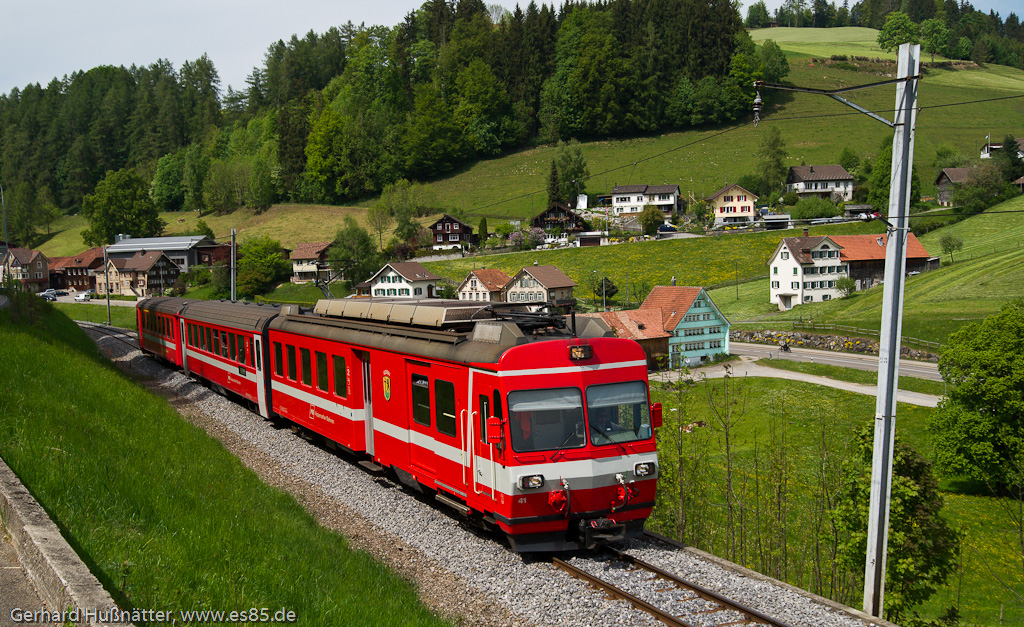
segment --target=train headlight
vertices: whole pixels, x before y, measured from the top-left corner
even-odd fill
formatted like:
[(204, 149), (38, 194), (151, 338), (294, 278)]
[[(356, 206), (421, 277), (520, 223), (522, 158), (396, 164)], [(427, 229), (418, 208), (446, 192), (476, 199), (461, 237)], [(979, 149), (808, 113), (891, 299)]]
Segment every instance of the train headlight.
[(643, 462), (635, 465), (634, 472), (637, 477), (643, 477), (648, 476), (654, 474), (656, 467), (654, 462)]
[(545, 484), (543, 475), (530, 475), (521, 477), (520, 476), (519, 483), (520, 488), (525, 490), (532, 489), (539, 489)]

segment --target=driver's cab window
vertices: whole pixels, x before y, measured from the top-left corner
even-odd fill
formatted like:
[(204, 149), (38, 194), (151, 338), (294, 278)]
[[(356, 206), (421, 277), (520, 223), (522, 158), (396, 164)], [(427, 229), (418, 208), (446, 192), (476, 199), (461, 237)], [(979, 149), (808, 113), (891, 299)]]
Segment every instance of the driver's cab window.
[(513, 450), (517, 452), (547, 451), (581, 447), (585, 445), (582, 397), (579, 388), (560, 388), (556, 389), (528, 390), (511, 392), (508, 396), (509, 428)]

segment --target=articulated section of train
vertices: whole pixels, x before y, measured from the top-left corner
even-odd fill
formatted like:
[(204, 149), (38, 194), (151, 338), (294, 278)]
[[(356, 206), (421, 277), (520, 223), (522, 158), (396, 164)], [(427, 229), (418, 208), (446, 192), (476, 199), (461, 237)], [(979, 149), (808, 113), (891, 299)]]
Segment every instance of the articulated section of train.
[(434, 300), (352, 299), (322, 300), (311, 310), (244, 303), (157, 297), (138, 304), (140, 348), (248, 402), (265, 418), (282, 417), (323, 436), (329, 441), (392, 471), (408, 486), (436, 493), (437, 498), (479, 524), (502, 529), (517, 552), (582, 549), (639, 535), (655, 501), (658, 467), (654, 430), (661, 424), (661, 406), (650, 402), (645, 355), (635, 341), (616, 338), (600, 320), (580, 318), (580, 326), (559, 314), (531, 313), (525, 305)]

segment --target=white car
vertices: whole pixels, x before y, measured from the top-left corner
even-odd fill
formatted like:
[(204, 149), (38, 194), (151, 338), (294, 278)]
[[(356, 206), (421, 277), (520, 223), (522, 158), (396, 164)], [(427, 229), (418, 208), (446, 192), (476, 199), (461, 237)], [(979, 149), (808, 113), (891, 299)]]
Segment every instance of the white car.
[(85, 302), (89, 301), (91, 297), (89, 293), (85, 292), (81, 292), (75, 296), (75, 301), (80, 302)]

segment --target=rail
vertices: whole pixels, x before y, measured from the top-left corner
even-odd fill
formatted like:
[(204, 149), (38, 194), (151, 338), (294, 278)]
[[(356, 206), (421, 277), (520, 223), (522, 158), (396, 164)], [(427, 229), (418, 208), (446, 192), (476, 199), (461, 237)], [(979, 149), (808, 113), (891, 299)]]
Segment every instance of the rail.
[[(734, 615), (730, 615), (719, 625), (758, 624), (770, 627), (789, 627), (786, 623), (779, 621), (657, 567), (631, 555), (612, 548), (605, 548), (615, 559), (631, 566), (633, 571), (643, 571), (655, 576), (647, 580), (652, 582), (660, 580), (674, 584), (675, 588), (692, 592), (695, 596), (689, 600), (701, 599), (714, 605), (711, 609), (696, 610), (690, 614), (700, 616), (699, 625), (708, 625), (708, 617), (716, 612), (727, 611), (734, 612), (743, 616), (743, 620), (736, 620)], [(683, 617), (662, 609), (617, 586), (591, 573), (557, 558), (552, 558), (553, 564), (572, 575), (608, 593), (611, 597), (627, 601), (636, 608), (650, 614), (662, 622), (673, 627), (694, 627), (694, 624), (687, 621)], [(656, 584), (658, 588), (657, 592), (669, 592), (660, 584)]]

